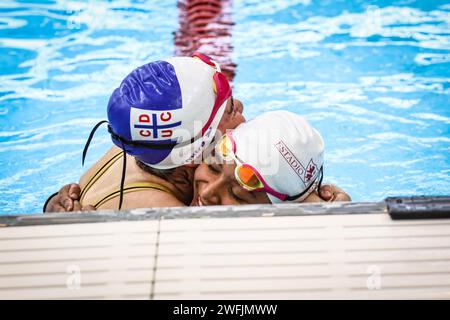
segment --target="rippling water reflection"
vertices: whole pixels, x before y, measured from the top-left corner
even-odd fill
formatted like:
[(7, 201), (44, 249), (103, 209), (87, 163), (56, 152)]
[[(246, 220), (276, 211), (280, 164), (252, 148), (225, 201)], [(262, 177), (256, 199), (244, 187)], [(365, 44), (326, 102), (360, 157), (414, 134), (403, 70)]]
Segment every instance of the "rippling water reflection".
[[(235, 0), (233, 40), (236, 69), (235, 94), (244, 100), (248, 119), (267, 110), (285, 108), (305, 115), (321, 130), (326, 142), (326, 178), (344, 187), (357, 200), (378, 200), (388, 195), (450, 194), (450, 5), (443, 1), (376, 1), (369, 5), (359, 1), (289, 1)], [(105, 117), (105, 107), (110, 93), (131, 69), (150, 60), (173, 54), (173, 32), (178, 29), (176, 1), (61, 1), (36, 2), (0, 1), (0, 186), (2, 213), (38, 212), (45, 198), (63, 184), (77, 180), (81, 172), (81, 149), (92, 125)], [(99, 132), (89, 153), (89, 165), (107, 149), (110, 140), (105, 133)]]
[(326, 142), (326, 179), (337, 183), (349, 191), (354, 200), (379, 200), (389, 195), (450, 194), (450, 5), (443, 1), (379, 1), (370, 3), (339, 1), (286, 1), (263, 3), (256, 1), (237, 2), (235, 10), (234, 44), (238, 66), (235, 80), (238, 94), (244, 98), (250, 118), (267, 110), (285, 108), (306, 115), (323, 134)]
[[(176, 1), (47, 1), (23, 2), (2, 0), (0, 4), (0, 121), (1, 125), (0, 138), (0, 196), (1, 213), (40, 212), (43, 201), (60, 186), (71, 181), (77, 181), (83, 170), (81, 166), (81, 150), (93, 124), (105, 116), (106, 104), (111, 92), (132, 69), (151, 60), (173, 55), (173, 37), (171, 33), (178, 27)], [(89, 165), (107, 149), (110, 141), (104, 132), (99, 132), (89, 153)]]

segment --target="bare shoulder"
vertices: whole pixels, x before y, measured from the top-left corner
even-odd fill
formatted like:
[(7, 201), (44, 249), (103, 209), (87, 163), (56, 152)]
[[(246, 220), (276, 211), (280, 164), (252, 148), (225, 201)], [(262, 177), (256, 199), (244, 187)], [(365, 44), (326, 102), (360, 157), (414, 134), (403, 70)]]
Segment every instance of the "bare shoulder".
[(99, 168), (121, 150), (117, 146), (112, 146), (97, 162), (93, 165), (81, 176), (80, 181), (80, 185), (83, 187), (94, 173)]
[[(122, 210), (141, 208), (170, 207), (181, 207), (186, 205), (181, 202), (173, 195), (167, 192), (159, 190), (153, 189), (148, 189), (150, 190), (145, 190), (133, 192), (125, 194), (122, 206)], [(97, 210), (103, 210), (112, 209), (117, 210), (119, 205), (119, 197), (115, 197), (101, 205)]]

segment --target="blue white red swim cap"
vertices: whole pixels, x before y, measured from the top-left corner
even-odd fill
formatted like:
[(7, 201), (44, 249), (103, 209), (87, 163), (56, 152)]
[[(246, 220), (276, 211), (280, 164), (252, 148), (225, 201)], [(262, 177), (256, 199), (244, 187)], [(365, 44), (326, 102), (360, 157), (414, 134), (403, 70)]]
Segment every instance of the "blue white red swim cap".
[(180, 166), (195, 160), (211, 142), (225, 109), (227, 101), (231, 94), (231, 89), (224, 75), (220, 73), (220, 67), (206, 56), (199, 55), (200, 59), (192, 57), (177, 57), (151, 62), (140, 67), (131, 72), (114, 91), (109, 101), (107, 110), (109, 123), (109, 128), (113, 143), (149, 166), (159, 169), (167, 169)]

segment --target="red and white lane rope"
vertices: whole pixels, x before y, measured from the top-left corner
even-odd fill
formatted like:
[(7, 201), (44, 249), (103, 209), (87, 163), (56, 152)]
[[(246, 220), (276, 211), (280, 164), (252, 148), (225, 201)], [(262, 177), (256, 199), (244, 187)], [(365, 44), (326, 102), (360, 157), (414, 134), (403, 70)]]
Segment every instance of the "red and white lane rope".
[(213, 59), (220, 63), (222, 71), (231, 82), (234, 78), (236, 65), (232, 60), (232, 56), (233, 48), (231, 39), (232, 37), (232, 30), (234, 23), (232, 19), (232, 0), (178, 0), (179, 16), (179, 28), (175, 34), (174, 40), (175, 46), (175, 55), (180, 56), (189, 56), (196, 52), (200, 52), (209, 56)]

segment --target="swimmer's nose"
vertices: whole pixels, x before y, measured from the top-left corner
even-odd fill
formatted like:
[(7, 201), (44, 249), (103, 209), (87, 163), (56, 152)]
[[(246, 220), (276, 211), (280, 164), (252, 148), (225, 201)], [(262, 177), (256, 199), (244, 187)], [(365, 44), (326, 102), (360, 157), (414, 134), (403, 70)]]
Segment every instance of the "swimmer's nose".
[(204, 186), (200, 191), (199, 189), (199, 199), (202, 203), (204, 205), (220, 205), (221, 203), (219, 193), (218, 195), (218, 190), (217, 185), (216, 187), (214, 183), (208, 183), (208, 184)]

